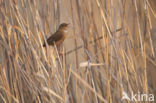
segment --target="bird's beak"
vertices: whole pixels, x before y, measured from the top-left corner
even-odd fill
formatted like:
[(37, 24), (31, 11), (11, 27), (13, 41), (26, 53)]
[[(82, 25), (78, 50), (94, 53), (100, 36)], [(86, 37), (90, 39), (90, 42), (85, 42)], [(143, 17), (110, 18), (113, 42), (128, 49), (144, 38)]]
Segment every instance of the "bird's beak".
[(71, 24), (69, 23), (66, 25), (69, 26)]
[(66, 27), (69, 28), (70, 28), (70, 23), (68, 23)]

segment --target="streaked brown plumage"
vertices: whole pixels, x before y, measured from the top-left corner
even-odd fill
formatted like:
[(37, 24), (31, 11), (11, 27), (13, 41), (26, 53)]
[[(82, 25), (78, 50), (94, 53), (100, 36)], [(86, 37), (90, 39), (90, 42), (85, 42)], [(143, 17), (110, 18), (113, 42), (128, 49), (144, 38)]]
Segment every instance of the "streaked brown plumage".
[[(59, 27), (57, 31), (48, 38), (47, 41), (48, 45), (52, 45), (53, 47), (54, 43), (57, 45), (61, 44), (63, 42), (67, 35), (66, 34), (68, 27), (69, 24), (65, 23), (62, 23)], [(44, 42), (43, 46), (46, 47), (46, 43)]]

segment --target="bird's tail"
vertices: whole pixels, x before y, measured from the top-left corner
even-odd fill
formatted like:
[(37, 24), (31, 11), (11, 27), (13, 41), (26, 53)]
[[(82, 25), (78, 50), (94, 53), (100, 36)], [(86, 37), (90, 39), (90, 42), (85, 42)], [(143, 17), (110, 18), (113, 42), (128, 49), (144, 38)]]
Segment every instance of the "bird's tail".
[(46, 43), (44, 41), (43, 47), (46, 47)]

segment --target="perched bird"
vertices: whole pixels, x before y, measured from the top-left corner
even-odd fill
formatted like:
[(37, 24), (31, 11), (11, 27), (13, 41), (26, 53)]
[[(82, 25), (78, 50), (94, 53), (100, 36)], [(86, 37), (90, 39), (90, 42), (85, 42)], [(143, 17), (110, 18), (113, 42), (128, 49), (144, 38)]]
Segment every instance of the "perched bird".
[[(70, 25), (66, 23), (62, 23), (62, 25), (61, 23), (57, 31), (53, 34), (47, 39), (47, 44), (53, 46), (55, 42), (56, 45), (59, 45), (63, 42), (67, 35), (66, 32), (67, 34), (67, 30), (69, 26)], [(46, 47), (46, 43), (44, 41), (43, 47)]]

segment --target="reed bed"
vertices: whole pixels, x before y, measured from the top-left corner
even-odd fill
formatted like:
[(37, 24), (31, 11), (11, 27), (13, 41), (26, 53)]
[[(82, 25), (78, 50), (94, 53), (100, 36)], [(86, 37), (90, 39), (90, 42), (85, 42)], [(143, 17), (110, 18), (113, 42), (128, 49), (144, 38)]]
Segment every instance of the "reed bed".
[[(130, 102), (137, 103), (141, 101), (122, 100), (123, 95), (131, 96), (131, 93), (144, 94), (152, 94), (156, 95), (156, 81), (155, 77), (156, 69), (156, 60), (155, 56), (156, 50), (156, 2), (153, 0), (79, 0), (0, 0), (0, 103), (132, 103)], [(71, 24), (68, 32), (68, 36), (59, 48), (49, 46), (46, 48), (42, 47), (43, 43), (50, 34), (55, 32), (60, 24), (64, 22)], [(145, 100), (140, 103), (150, 102)], [(63, 52), (61, 56), (59, 52)]]

